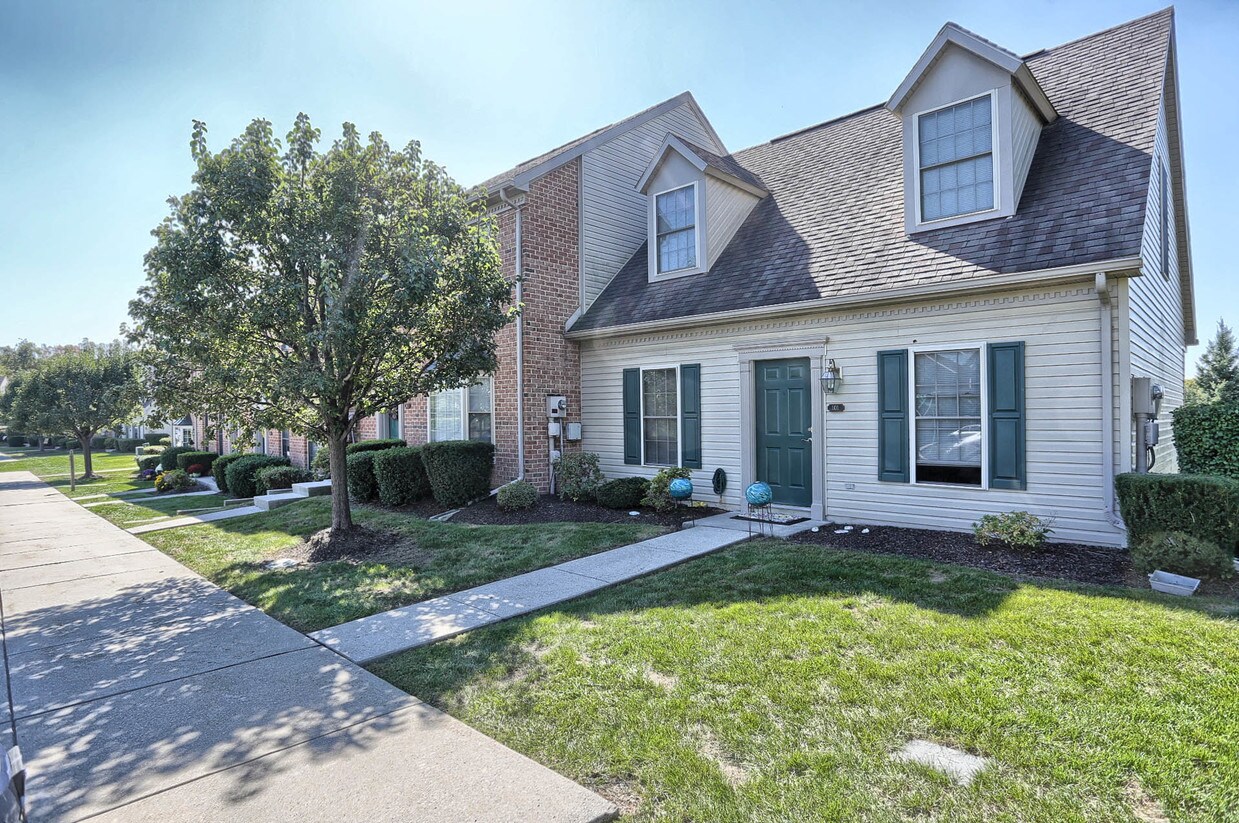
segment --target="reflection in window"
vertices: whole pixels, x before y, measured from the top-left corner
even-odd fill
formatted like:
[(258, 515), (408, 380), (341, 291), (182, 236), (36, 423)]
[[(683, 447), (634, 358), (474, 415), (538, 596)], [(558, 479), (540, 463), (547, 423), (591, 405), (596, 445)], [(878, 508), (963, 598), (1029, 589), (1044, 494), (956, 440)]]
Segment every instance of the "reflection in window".
[(982, 433), (980, 353), (977, 349), (916, 353), (915, 358), (914, 388), (915, 406), (916, 478), (920, 481), (980, 485)]

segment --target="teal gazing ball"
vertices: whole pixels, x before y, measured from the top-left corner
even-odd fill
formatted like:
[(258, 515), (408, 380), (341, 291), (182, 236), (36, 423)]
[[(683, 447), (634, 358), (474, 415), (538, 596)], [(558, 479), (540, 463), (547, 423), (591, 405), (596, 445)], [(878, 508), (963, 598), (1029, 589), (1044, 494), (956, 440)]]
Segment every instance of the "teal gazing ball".
[(745, 491), (745, 497), (748, 503), (753, 506), (759, 507), (768, 505), (772, 502), (773, 494), (771, 487), (765, 482), (758, 481), (749, 485)]
[(693, 486), (691, 480), (684, 478), (675, 478), (669, 483), (668, 490), (671, 497), (676, 500), (684, 500), (690, 498), (693, 493)]

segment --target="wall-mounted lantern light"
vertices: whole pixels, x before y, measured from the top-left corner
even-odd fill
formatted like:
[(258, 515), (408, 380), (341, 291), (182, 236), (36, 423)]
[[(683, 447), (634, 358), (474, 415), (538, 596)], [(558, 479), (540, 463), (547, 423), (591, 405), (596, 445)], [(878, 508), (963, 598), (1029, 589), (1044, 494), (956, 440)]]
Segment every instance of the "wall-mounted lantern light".
[(835, 360), (831, 357), (823, 371), (821, 377), (821, 382), (823, 390), (827, 393), (832, 393), (836, 392), (843, 381), (841, 372), (841, 368), (837, 365)]

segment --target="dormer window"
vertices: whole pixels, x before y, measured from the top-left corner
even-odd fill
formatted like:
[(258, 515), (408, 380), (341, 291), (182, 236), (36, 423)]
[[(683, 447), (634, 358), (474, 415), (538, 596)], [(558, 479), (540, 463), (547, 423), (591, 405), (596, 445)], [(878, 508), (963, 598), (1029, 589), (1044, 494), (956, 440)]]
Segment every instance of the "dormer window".
[(920, 199), (920, 223), (994, 210), (996, 204), (993, 113), (993, 94), (987, 93), (979, 97), (918, 115), (917, 134)]
[(697, 268), (697, 235), (696, 182), (655, 195), (655, 206), (657, 257), (658, 274)]

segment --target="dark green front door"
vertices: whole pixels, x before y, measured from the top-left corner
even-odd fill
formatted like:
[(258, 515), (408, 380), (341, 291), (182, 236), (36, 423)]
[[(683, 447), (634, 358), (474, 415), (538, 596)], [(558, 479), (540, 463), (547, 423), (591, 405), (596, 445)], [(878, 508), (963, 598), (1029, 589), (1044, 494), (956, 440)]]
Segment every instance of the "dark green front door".
[(756, 434), (756, 477), (772, 486), (774, 503), (805, 507), (810, 506), (812, 497), (811, 371), (808, 358), (759, 361), (755, 363)]

